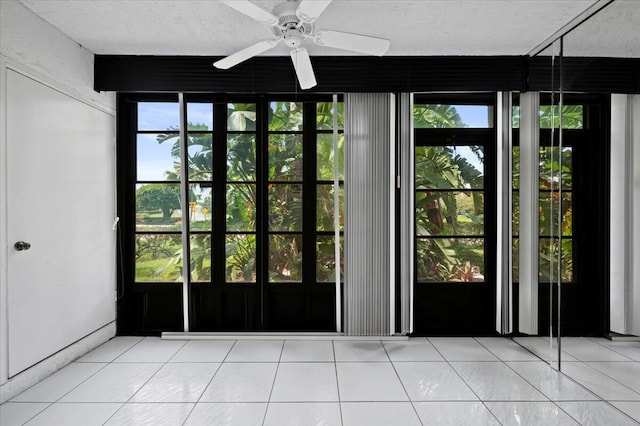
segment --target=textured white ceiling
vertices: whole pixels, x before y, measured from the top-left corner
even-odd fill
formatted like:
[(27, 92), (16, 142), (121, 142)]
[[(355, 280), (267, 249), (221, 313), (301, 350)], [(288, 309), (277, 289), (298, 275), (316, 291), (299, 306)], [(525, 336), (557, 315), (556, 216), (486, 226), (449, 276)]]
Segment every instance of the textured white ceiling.
[[(391, 46), (388, 55), (524, 55), (596, 1), (595, 0), (335, 0), (316, 22), (316, 27), (366, 34), (391, 39)], [(149, 1), (145, 0), (19, 0), (27, 7), (92, 52), (101, 54), (176, 55), (227, 55), (256, 42), (272, 36), (269, 28), (214, 0)], [(307, 46), (311, 55), (354, 55), (350, 52), (316, 46), (311, 43)], [(265, 0), (254, 0), (254, 3), (268, 11), (281, 1)], [(604, 36), (611, 36), (611, 30), (628, 32), (611, 21), (612, 29), (599, 28)], [(640, 25), (637, 12), (626, 24), (637, 32)], [(640, 9), (640, 0), (615, 0), (627, 3), (629, 10)], [(288, 48), (281, 46), (265, 54), (271, 55), (288, 55)], [(628, 49), (639, 49), (640, 42), (633, 46), (625, 45), (620, 49), (622, 54), (608, 56), (628, 56)], [(607, 50), (614, 53), (617, 47), (613, 43)]]

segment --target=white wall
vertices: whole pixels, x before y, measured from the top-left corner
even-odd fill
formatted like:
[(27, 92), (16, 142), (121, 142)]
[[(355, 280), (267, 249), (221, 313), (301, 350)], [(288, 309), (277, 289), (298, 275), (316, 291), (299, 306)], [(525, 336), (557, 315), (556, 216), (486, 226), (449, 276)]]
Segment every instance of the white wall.
[(638, 261), (640, 254), (640, 119), (640, 95), (612, 95), (611, 149), (610, 234), (611, 241), (610, 264), (610, 311), (611, 331), (622, 334), (640, 335), (640, 265)]
[[(12, 190), (8, 182), (8, 148), (10, 142), (7, 138), (7, 128), (16, 126), (15, 118), (8, 119), (13, 101), (7, 102), (7, 74), (14, 71), (33, 80), (48, 90), (61, 94), (80, 107), (88, 107), (107, 114), (111, 119), (111, 125), (92, 135), (91, 144), (79, 151), (88, 158), (75, 158), (79, 162), (86, 160), (94, 161), (98, 151), (102, 161), (96, 164), (103, 179), (91, 190), (105, 198), (100, 201), (101, 217), (113, 217), (115, 213), (115, 98), (113, 93), (98, 93), (93, 90), (93, 54), (38, 17), (15, 0), (0, 0), (0, 402), (7, 399), (114, 335), (115, 307), (115, 232), (103, 223), (86, 223), (82, 226), (94, 226), (93, 230), (104, 242), (98, 247), (91, 247), (91, 256), (102, 259), (110, 273), (106, 280), (80, 282), (79, 276), (77, 285), (96, 286), (92, 300), (76, 300), (70, 306), (77, 306), (77, 321), (85, 323), (85, 328), (77, 327), (58, 342), (57, 354), (10, 378), (8, 370), (8, 313), (20, 309), (29, 311), (30, 306), (9, 306), (8, 291), (12, 283), (8, 282), (9, 255), (13, 249), (13, 241), (9, 241), (7, 236), (10, 229), (8, 197)], [(60, 197), (60, 205), (51, 208), (78, 210), (84, 202), (81, 196), (70, 202), (68, 197)], [(55, 121), (56, 116), (60, 123), (69, 122), (74, 117), (60, 117), (62, 113), (52, 108), (47, 119)], [(51, 159), (51, 170), (41, 170), (42, 175), (56, 176), (55, 159)], [(82, 247), (78, 245), (70, 255), (84, 256)], [(79, 174), (76, 191), (84, 190)], [(74, 190), (74, 182), (66, 182), (68, 192)], [(66, 132), (62, 124), (59, 129), (47, 129), (51, 131)], [(34, 119), (30, 124), (37, 127), (41, 120)], [(42, 315), (36, 310), (30, 310), (32, 316)], [(90, 129), (93, 124), (84, 122), (82, 126)], [(52, 276), (51, 283), (61, 278)], [(87, 305), (96, 308), (87, 310)]]
[(98, 93), (93, 90), (93, 70), (94, 60), (93, 53), (87, 50), (26, 8), (16, 0), (0, 0), (0, 55), (4, 56), (15, 63), (26, 66), (32, 71), (54, 82), (56, 87), (74, 95), (82, 99), (113, 110), (115, 103), (115, 95), (111, 93)]

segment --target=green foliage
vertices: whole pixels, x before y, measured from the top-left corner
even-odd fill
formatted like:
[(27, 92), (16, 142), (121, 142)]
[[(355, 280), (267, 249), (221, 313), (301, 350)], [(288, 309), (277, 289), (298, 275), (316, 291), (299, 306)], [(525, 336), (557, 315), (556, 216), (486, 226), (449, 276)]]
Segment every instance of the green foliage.
[[(269, 181), (267, 191), (269, 236), (268, 241), (269, 258), (268, 267), (269, 279), (273, 281), (302, 281), (302, 181), (303, 154), (301, 133), (303, 126), (303, 102), (270, 102), (267, 118), (269, 132), (267, 174)], [(226, 266), (225, 275), (227, 282), (256, 282), (256, 210), (257, 206), (256, 147), (257, 112), (255, 104), (229, 103), (227, 109), (226, 206), (226, 231), (241, 234), (227, 234), (225, 245)], [(141, 281), (169, 281), (181, 278), (182, 248), (180, 244), (171, 244), (163, 250), (156, 249), (155, 255), (140, 241), (136, 254), (142, 258), (136, 280)], [(187, 153), (188, 177), (189, 181), (210, 181), (213, 177), (213, 144), (210, 129), (204, 124), (189, 122), (188, 127)], [(190, 270), (193, 281), (209, 281), (211, 277), (211, 234), (193, 235), (191, 237)], [(334, 153), (331, 135), (321, 135), (318, 144), (318, 179), (333, 180)], [(182, 152), (176, 126), (170, 126), (165, 133), (158, 135), (157, 143), (170, 144), (174, 170), (165, 171), (168, 179), (179, 180), (182, 172), (180, 165)], [(319, 269), (327, 279), (335, 266), (331, 237), (331, 243), (318, 245)], [(334, 113), (332, 103), (318, 103), (316, 128), (323, 130), (332, 130)], [(319, 208), (324, 212), (318, 224), (333, 230), (333, 217), (328, 213), (333, 203), (333, 194), (331, 190), (326, 192)], [(210, 192), (197, 191), (197, 184), (190, 184), (189, 201), (211, 210)], [(193, 231), (211, 231), (211, 216), (199, 215), (197, 220), (191, 219), (189, 228)], [(342, 146), (345, 138), (341, 135), (339, 141), (339, 165), (343, 168)], [(343, 126), (343, 106), (340, 102), (338, 109), (339, 127)], [(323, 143), (323, 136), (328, 136), (329, 143)], [(174, 185), (178, 196), (180, 186)], [(179, 201), (172, 209), (180, 208)], [(283, 234), (296, 231), (298, 234)], [(169, 185), (156, 184), (165, 188)]]
[(227, 282), (256, 282), (256, 243), (254, 235), (246, 235), (240, 234), (238, 235), (227, 235), (226, 240), (225, 252), (226, 258), (226, 265), (225, 276)]
[(150, 212), (160, 210), (163, 216), (163, 219), (166, 223), (170, 218), (174, 209), (180, 209), (180, 199), (179, 186), (171, 184), (150, 184), (142, 185), (136, 192), (136, 207), (137, 211), (145, 211)]
[[(563, 114), (562, 119), (562, 129), (579, 129), (583, 128), (584, 117), (582, 105), (564, 105), (562, 110)], [(560, 110), (558, 105), (541, 105), (539, 112), (539, 124), (541, 129), (559, 128), (560, 122), (559, 112)], [(512, 113), (512, 128), (520, 128), (520, 106), (514, 106)]]
[(136, 236), (135, 253), (136, 258), (135, 269), (135, 281), (144, 282), (181, 281), (181, 246), (180, 237), (172, 235), (148, 234)]
[(467, 127), (463, 122), (455, 107), (451, 105), (433, 104), (416, 104), (413, 111), (414, 128), (456, 128)]
[[(416, 188), (415, 211), (415, 223), (417, 236), (416, 251), (417, 278), (419, 282), (462, 282), (483, 281), (484, 257), (484, 200), (482, 192), (468, 191), (468, 189), (484, 189), (484, 175), (482, 167), (484, 163), (484, 152), (480, 146), (468, 146), (471, 157), (459, 154), (459, 149), (453, 146), (418, 146), (415, 150), (415, 184)], [(455, 107), (450, 105), (426, 105), (414, 106), (414, 128), (461, 128), (466, 126), (462, 121)], [(478, 236), (482, 238), (470, 238), (452, 237), (461, 235)], [(429, 238), (435, 236), (443, 238)]]

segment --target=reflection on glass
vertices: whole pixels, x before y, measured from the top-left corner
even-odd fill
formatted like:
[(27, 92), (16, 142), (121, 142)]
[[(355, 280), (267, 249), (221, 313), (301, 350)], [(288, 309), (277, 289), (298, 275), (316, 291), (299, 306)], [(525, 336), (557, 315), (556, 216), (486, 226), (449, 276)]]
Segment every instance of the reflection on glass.
[(421, 146), (415, 148), (415, 161), (416, 189), (425, 189), (429, 188), (438, 189), (480, 189), (484, 187), (484, 149), (480, 146)]
[(519, 191), (513, 191), (512, 194), (512, 234), (516, 236), (519, 235), (520, 204), (519, 195)]
[(256, 205), (256, 188), (255, 184), (227, 184), (226, 199), (226, 231), (255, 231)]
[(302, 231), (302, 184), (270, 184), (268, 188), (269, 231), (291, 232)]
[(137, 156), (136, 172), (138, 181), (179, 181), (180, 163), (180, 156), (179, 135), (175, 134), (137, 134)]
[[(335, 269), (336, 265), (335, 256), (335, 237), (332, 235), (318, 235), (316, 238), (316, 282), (335, 282)], [(344, 240), (342, 236), (340, 238), (341, 282), (344, 278)]]
[(138, 102), (138, 130), (149, 130), (153, 131), (178, 130), (180, 121), (179, 114), (179, 104), (176, 102)]
[(251, 234), (234, 234), (236, 235), (226, 234), (225, 254), (226, 258), (225, 275), (226, 282), (256, 282), (256, 246), (255, 235)]
[(302, 282), (302, 234), (272, 235), (269, 236), (269, 267), (268, 265), (269, 282)]
[[(334, 180), (334, 162), (333, 139), (333, 134), (318, 134), (317, 139), (317, 180)], [(338, 176), (339, 180), (344, 180), (344, 134), (338, 134)]]
[[(584, 122), (584, 114), (582, 105), (563, 105), (563, 112), (562, 123), (563, 129), (582, 129)], [(539, 125), (541, 129), (548, 129), (552, 128), (552, 122), (554, 128), (559, 128), (560, 121), (559, 112), (559, 105), (541, 105), (539, 112)], [(520, 128), (520, 106), (512, 106), (512, 128)]]
[(269, 136), (269, 146), (268, 150), (269, 156), (269, 160), (268, 164), (269, 168), (268, 177), (270, 181), (302, 181), (303, 165), (302, 154), (303, 156), (302, 135), (284, 134), (273, 134)]
[(193, 133), (189, 133), (188, 138), (188, 149), (187, 147), (188, 156), (187, 161), (189, 168), (188, 172), (189, 180), (194, 181), (210, 181), (212, 178), (212, 158), (213, 154), (212, 139), (212, 134), (208, 133), (201, 134)]
[(180, 186), (177, 184), (141, 184), (136, 186), (136, 231), (179, 231), (181, 228), (181, 221)]
[(193, 231), (210, 231), (212, 228), (212, 192), (210, 187), (202, 187), (197, 184), (189, 184), (190, 192), (190, 229)]
[(551, 189), (552, 184), (554, 189), (558, 189), (560, 180), (562, 178), (562, 189), (571, 189), (572, 183), (572, 147), (564, 147), (562, 151), (562, 172), (560, 177), (559, 169), (560, 165), (559, 148), (540, 147), (540, 164), (539, 169), (540, 189)]
[(256, 181), (256, 148), (255, 135), (249, 134), (232, 134), (227, 136), (227, 181), (231, 182), (236, 181)]
[(190, 269), (192, 282), (211, 282), (211, 234), (206, 234), (204, 235), (191, 235), (190, 240)]
[(437, 192), (419, 191), (416, 195), (415, 203), (416, 211), (416, 235), (482, 235), (484, 231), (484, 194), (480, 192), (473, 192), (441, 191)]
[(138, 234), (135, 238), (135, 278), (136, 282), (182, 282), (182, 248), (180, 235), (154, 234)]
[[(539, 231), (540, 235), (558, 235), (558, 199), (559, 195), (558, 192), (541, 192), (539, 202)], [(572, 193), (563, 192), (562, 197), (562, 209), (561, 216), (562, 220), (561, 231), (562, 236), (572, 236)]]
[(512, 184), (514, 190), (519, 188), (519, 180), (520, 162), (519, 164), (520, 158), (520, 150), (518, 146), (514, 146), (512, 149), (512, 177), (513, 181)]
[(519, 246), (519, 238), (512, 238), (512, 282), (519, 282), (519, 255), (520, 251)]
[(413, 112), (414, 128), (491, 128), (494, 126), (493, 113), (493, 107), (486, 105), (455, 105), (433, 104), (415, 104)]
[[(557, 263), (559, 247), (558, 238), (540, 238), (539, 243), (539, 271), (540, 282), (558, 282), (557, 275)], [(561, 238), (561, 249), (562, 249), (560, 262), (561, 264), (561, 278), (563, 283), (573, 281), (573, 242), (571, 238)]]
[[(333, 117), (334, 113), (333, 106), (333, 102), (318, 102), (317, 105), (317, 130), (333, 130)], [(343, 131), (344, 127), (344, 102), (337, 102), (338, 110), (338, 129)]]
[(227, 106), (227, 131), (256, 131), (256, 104), (248, 103), (229, 103)]
[[(316, 229), (319, 231), (334, 231), (334, 186), (331, 184), (317, 184), (316, 203)], [(340, 227), (341, 232), (344, 228), (344, 190), (343, 185), (340, 185), (339, 190)]]
[(208, 130), (213, 130), (213, 104), (209, 103), (197, 103), (189, 102), (187, 105), (187, 114), (188, 130), (197, 130), (201, 131)]
[(269, 107), (269, 131), (301, 131), (303, 128), (303, 103), (299, 102), (287, 102), (270, 102)]
[(484, 239), (480, 238), (418, 238), (416, 242), (416, 257), (417, 277), (419, 282), (484, 282)]

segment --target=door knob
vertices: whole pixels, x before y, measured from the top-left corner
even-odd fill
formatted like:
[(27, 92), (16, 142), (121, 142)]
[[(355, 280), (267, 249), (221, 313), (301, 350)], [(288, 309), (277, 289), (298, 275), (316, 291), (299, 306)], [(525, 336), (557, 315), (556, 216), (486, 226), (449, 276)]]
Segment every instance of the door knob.
[(18, 251), (21, 251), (30, 249), (31, 245), (30, 243), (22, 241), (19, 241), (14, 244), (14, 248)]

